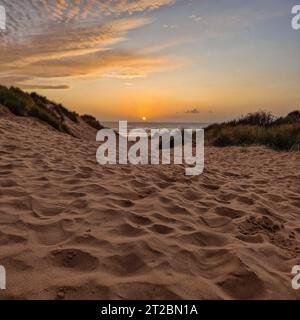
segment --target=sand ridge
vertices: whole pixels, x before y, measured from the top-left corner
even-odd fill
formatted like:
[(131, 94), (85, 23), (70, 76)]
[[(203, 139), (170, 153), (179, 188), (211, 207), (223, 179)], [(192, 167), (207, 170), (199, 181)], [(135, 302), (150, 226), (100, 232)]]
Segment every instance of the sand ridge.
[(0, 122), (0, 262), (7, 270), (7, 291), (0, 291), (0, 299), (246, 299), (300, 299), (300, 293), (291, 288), (291, 267), (300, 262), (300, 153), (278, 153), (262, 147), (240, 148), (206, 148), (206, 172), (198, 177), (186, 177), (182, 166), (99, 166), (95, 158), (97, 145), (93, 140), (85, 138), (79, 139), (60, 133), (34, 119), (14, 117), (8, 114), (1, 114)]

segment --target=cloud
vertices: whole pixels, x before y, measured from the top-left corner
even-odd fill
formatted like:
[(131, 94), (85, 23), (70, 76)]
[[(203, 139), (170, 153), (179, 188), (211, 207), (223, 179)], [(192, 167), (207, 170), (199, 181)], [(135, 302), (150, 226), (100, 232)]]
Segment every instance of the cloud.
[(140, 13), (155, 10), (168, 5), (173, 5), (177, 0), (91, 0), (37, 0), (2, 0), (1, 4), (5, 6), (9, 16), (10, 26), (16, 28), (23, 27), (26, 25), (33, 26), (42, 22), (53, 21), (62, 21), (66, 23), (83, 19), (90, 18), (102, 19), (108, 16), (119, 16), (123, 14), (132, 15), (136, 13)]
[(202, 20), (203, 18), (200, 16), (198, 16), (194, 14), (188, 17), (196, 22), (198, 22)]
[(157, 45), (153, 45), (149, 47), (144, 48), (142, 51), (144, 53), (156, 53), (162, 51), (179, 46), (183, 45), (184, 44), (192, 43), (195, 41), (191, 38), (187, 37), (181, 38), (183, 37), (178, 38), (177, 36), (177, 38)]
[[(37, 86), (28, 83), (37, 83), (36, 79), (50, 79), (101, 75), (122, 78), (144, 77), (153, 72), (158, 72), (180, 64), (176, 59), (164, 56), (160, 56), (138, 50), (123, 50), (112, 47), (126, 40), (127, 35), (130, 31), (143, 26), (152, 22), (147, 18), (139, 14), (158, 9), (163, 6), (175, 4), (176, 0), (58, 0), (42, 0), (38, 1), (32, 0), (2, 0), (3, 4), (7, 10), (8, 31), (0, 36), (1, 45), (0, 68), (0, 82), (12, 84), (17, 83), (23, 87), (46, 88), (50, 87), (44, 84)], [(66, 85), (50, 85), (52, 89), (65, 89)]]
[(32, 89), (55, 90), (63, 90), (68, 89), (71, 87), (67, 85), (50, 85), (32, 84), (20, 84), (20, 87), (24, 89)]
[(83, 26), (65, 25), (62, 30), (60, 25), (55, 25), (44, 33), (38, 33), (28, 38), (5, 45), (1, 48), (1, 55), (0, 59), (2, 65), (6, 63), (11, 65), (24, 64), (48, 58), (62, 58), (66, 56), (77, 56), (95, 51), (106, 50), (107, 46), (119, 43), (124, 40), (124, 35), (129, 31), (149, 23), (149, 20), (142, 18), (132, 18), (128, 19), (120, 19), (103, 23), (91, 23)]
[(32, 85), (38, 79), (51, 79), (73, 77), (82, 77), (99, 75), (127, 79), (142, 77), (146, 77), (149, 73), (162, 71), (182, 63), (173, 58), (161, 56), (139, 50), (124, 50), (110, 48), (126, 40), (127, 33), (151, 22), (148, 18), (135, 16), (141, 13), (158, 9), (163, 6), (175, 4), (176, 0), (122, 0), (118, 1), (110, 0), (55, 0), (51, 1), (45, 0), (36, 1), (30, 0), (19, 1), (15, 0), (2, 0), (8, 12), (8, 32), (0, 35), (0, 48), (1, 52), (0, 61), (0, 82), (7, 84), (18, 84), (24, 88), (59, 89), (67, 89), (66, 85), (61, 84), (53, 85)]
[(186, 114), (198, 114), (201, 112), (196, 108), (194, 109), (193, 109), (185, 111)]
[(101, 75), (118, 78), (133, 78), (144, 77), (149, 73), (162, 71), (183, 63), (184, 62), (174, 58), (159, 56), (148, 56), (135, 51), (116, 49), (104, 50), (106, 51), (101, 50), (87, 54), (68, 56), (62, 57), (58, 59), (56, 58), (37, 60), (27, 64), (21, 64), (17, 67), (14, 68), (14, 74), (25, 74), (29, 77), (34, 78), (63, 78), (70, 77), (95, 76)]
[(179, 25), (175, 24), (171, 25), (165, 24), (164, 23), (163, 28), (170, 29), (179, 29)]

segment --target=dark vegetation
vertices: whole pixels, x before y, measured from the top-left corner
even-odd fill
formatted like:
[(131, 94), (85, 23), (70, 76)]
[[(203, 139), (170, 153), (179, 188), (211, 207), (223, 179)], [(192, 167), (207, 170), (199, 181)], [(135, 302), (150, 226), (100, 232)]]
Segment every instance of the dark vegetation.
[(272, 113), (262, 111), (249, 114), (236, 120), (225, 123), (212, 125), (205, 129), (206, 140), (207, 144), (220, 147), (231, 146), (244, 146), (256, 144), (257, 145), (265, 145), (276, 150), (300, 150), (300, 111), (295, 111), (290, 113), (285, 117), (276, 118)]
[[(45, 97), (34, 93), (29, 94), (16, 87), (12, 87), (8, 88), (0, 85), (0, 103), (8, 108), (15, 115), (24, 117), (28, 116), (36, 118), (48, 124), (57, 130), (72, 135), (71, 131), (65, 122), (66, 117), (75, 123), (79, 123), (79, 115), (75, 112), (70, 111), (62, 105), (49, 100)], [(99, 122), (94, 117), (87, 115), (85, 115), (80, 118), (92, 127), (98, 130), (103, 128)]]
[(41, 96), (36, 93), (31, 93), (30, 95), (37, 105), (42, 107), (47, 105), (48, 109), (51, 109), (56, 112), (59, 117), (60, 117), (61, 121), (64, 121), (65, 116), (75, 123), (78, 123), (78, 119), (79, 115), (75, 112), (70, 111), (62, 105), (49, 100), (45, 97)]
[(96, 118), (90, 115), (83, 115), (82, 114), (81, 119), (89, 125), (97, 130), (100, 130), (104, 128)]
[(61, 120), (55, 112), (55, 111), (47, 107), (46, 104), (42, 103), (42, 99), (37, 99), (38, 95), (32, 95), (28, 94), (17, 88), (13, 87), (9, 88), (2, 86), (0, 86), (0, 103), (7, 107), (12, 113), (18, 116), (29, 116), (37, 118), (42, 121), (47, 123), (54, 128), (62, 132), (70, 133), (68, 128)]

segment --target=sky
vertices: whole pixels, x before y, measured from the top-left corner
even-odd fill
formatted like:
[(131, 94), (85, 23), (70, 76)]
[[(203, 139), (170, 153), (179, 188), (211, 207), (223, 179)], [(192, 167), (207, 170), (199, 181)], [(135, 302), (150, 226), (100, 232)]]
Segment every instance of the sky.
[(300, 31), (293, 30), (291, 26), (292, 15), (291, 10), (297, 0), (84, 0), (0, 0), (0, 5), (5, 7), (7, 15), (7, 30), (0, 33), (0, 84), (18, 86), (30, 92), (35, 91), (82, 114), (87, 113), (95, 115), (99, 120), (115, 121), (120, 120), (137, 121), (144, 117), (151, 121), (186, 121), (213, 122), (227, 120), (258, 110), (268, 110), (277, 115), (282, 115), (300, 107)]

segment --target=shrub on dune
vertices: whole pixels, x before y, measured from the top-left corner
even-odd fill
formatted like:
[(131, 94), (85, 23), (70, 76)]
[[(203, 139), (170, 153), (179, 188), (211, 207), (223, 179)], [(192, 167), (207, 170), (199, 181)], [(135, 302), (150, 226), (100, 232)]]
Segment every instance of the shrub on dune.
[(267, 127), (273, 124), (275, 117), (271, 112), (263, 111), (258, 111), (256, 112), (247, 114), (246, 116), (243, 116), (237, 120), (233, 120), (227, 124), (236, 125), (249, 125), (256, 126)]
[(0, 86), (0, 103), (4, 105), (14, 114), (18, 116), (30, 116), (38, 119), (48, 124), (54, 128), (62, 132), (69, 133), (68, 128), (64, 125), (56, 114), (53, 110), (49, 109), (45, 105), (40, 102), (36, 103), (32, 96), (30, 94), (26, 93), (19, 89), (14, 87), (8, 88), (4, 86)]
[(64, 121), (64, 117), (68, 118), (75, 123), (78, 123), (78, 119), (79, 115), (75, 112), (71, 111), (66, 108), (61, 104), (58, 104), (52, 101), (51, 101), (45, 97), (34, 92), (30, 94), (30, 95), (36, 104), (42, 108), (46, 108), (45, 107), (49, 110), (51, 110), (57, 114), (61, 119), (61, 121)]
[(3, 86), (0, 86), (0, 103), (6, 106), (10, 111), (16, 115), (21, 116), (27, 116), (30, 109), (34, 107), (35, 105), (34, 101), (31, 98), (31, 97), (19, 89), (17, 88), (12, 87), (9, 89)]
[(262, 141), (269, 146), (274, 149), (281, 150), (291, 150), (295, 149), (296, 145), (300, 145), (300, 123), (298, 124), (288, 124), (277, 126), (275, 126), (271, 128), (266, 132), (265, 141)]
[(261, 145), (265, 145), (276, 150), (298, 150), (300, 147), (300, 111), (295, 111), (284, 117), (276, 119), (271, 113), (261, 112), (250, 114), (235, 121), (219, 124), (209, 126), (206, 130), (206, 140), (207, 144), (221, 147), (230, 146)]
[(85, 114), (87, 115), (83, 115), (82, 114), (81, 119), (90, 126), (97, 130), (100, 130), (104, 128), (96, 118), (90, 115)]

